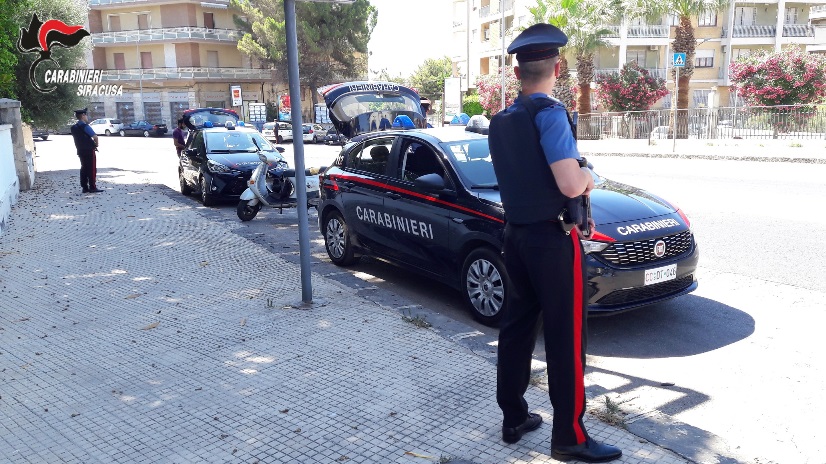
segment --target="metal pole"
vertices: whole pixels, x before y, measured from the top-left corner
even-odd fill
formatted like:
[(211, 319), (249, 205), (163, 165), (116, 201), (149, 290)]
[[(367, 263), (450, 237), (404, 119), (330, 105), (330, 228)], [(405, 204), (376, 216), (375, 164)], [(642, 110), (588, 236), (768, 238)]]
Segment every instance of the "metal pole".
[(675, 152), (676, 148), (676, 142), (677, 128), (678, 124), (677, 119), (678, 113), (677, 106), (679, 87), (679, 71), (680, 67), (675, 67), (675, 89), (674, 102), (672, 107), (674, 112), (673, 123), (674, 125), (672, 133), (673, 135), (673, 139), (672, 152)]
[(312, 303), (312, 291), (310, 261), (307, 198), (302, 121), (300, 83), (299, 78), (296, 21), (295, 0), (284, 0), (287, 47), (288, 76), (292, 113), (292, 123), (294, 155), (295, 161), (297, 202), (300, 260), (300, 268), (302, 292), (302, 302), (306, 304)]
[(504, 0), (500, 0), (501, 18), (501, 35), (502, 45), (501, 60), (500, 64), (502, 81), (501, 86), (501, 108), (503, 111), (506, 107), (506, 84), (505, 61), (505, 54), (506, 50), (505, 45), (505, 9)]

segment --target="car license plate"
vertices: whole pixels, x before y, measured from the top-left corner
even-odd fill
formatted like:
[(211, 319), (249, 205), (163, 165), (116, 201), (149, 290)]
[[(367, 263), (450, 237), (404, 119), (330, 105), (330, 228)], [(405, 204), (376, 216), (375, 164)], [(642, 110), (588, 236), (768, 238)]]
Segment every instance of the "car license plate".
[(677, 264), (673, 264), (668, 266), (646, 270), (644, 276), (644, 285), (649, 285), (677, 279)]

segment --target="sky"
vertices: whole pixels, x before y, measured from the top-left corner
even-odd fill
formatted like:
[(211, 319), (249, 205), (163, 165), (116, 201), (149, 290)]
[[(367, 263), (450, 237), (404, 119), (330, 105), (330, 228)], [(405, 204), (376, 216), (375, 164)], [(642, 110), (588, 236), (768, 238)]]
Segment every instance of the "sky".
[(452, 42), (453, 0), (369, 0), (378, 11), (378, 20), (368, 45), (370, 53), (368, 70), (378, 72), (385, 67), (391, 76), (409, 77), (427, 58), (440, 58), (451, 55), (454, 48)]

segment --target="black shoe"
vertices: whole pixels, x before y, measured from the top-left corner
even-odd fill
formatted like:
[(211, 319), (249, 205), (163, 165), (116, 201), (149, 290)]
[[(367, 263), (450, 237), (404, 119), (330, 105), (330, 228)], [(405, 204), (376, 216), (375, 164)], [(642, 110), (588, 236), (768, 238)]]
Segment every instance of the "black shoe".
[(502, 432), (502, 437), (504, 442), (511, 444), (518, 442), (524, 434), (539, 428), (543, 420), (540, 415), (533, 413), (529, 413), (527, 419), (520, 425), (516, 427), (503, 427)]
[(599, 463), (611, 461), (618, 458), (622, 455), (622, 451), (618, 448), (614, 446), (599, 443), (588, 437), (585, 443), (569, 446), (551, 446), (551, 457), (559, 461), (578, 460), (591, 463)]
[(90, 192), (88, 188), (83, 188), (82, 191), (82, 193), (88, 193)]
[(90, 193), (97, 193), (104, 192), (104, 190), (96, 188), (95, 188), (87, 190)]

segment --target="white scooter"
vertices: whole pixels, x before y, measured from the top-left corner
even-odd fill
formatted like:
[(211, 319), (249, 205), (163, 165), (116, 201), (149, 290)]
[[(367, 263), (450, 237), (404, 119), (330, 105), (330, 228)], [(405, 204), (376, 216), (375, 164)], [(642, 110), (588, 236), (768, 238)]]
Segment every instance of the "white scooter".
[[(237, 207), (237, 215), (243, 221), (250, 221), (255, 217), (260, 209), (265, 206), (279, 208), (281, 213), (285, 207), (297, 207), (297, 199), (295, 169), (288, 169), (287, 163), (281, 156), (271, 152), (259, 151), (259, 158), (262, 162), (257, 166), (248, 182), (248, 188), (241, 194), (239, 203)], [(310, 168), (305, 170), (307, 194), (307, 207), (317, 207), (320, 198), (319, 179), (319, 173), (325, 168)], [(281, 147), (275, 149), (280, 153), (285, 150)]]

